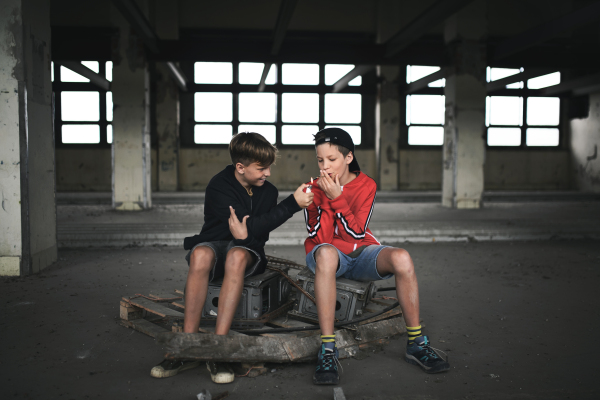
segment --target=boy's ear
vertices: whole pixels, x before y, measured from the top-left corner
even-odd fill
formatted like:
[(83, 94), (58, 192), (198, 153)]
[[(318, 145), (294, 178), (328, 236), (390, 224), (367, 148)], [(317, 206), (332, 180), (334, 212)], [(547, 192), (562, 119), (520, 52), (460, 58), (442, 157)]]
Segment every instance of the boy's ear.
[(345, 160), (347, 165), (348, 165), (353, 161), (354, 157), (352, 152), (350, 151), (346, 157), (346, 159)]
[(236, 163), (235, 167), (238, 173), (242, 175), (245, 173), (245, 167), (242, 163), (238, 162), (239, 163)]

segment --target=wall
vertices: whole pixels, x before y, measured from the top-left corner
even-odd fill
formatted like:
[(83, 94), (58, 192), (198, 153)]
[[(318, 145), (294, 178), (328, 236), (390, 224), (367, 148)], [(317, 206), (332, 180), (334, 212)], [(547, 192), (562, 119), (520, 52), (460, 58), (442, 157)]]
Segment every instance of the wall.
[(600, 192), (600, 159), (598, 156), (598, 148), (600, 145), (600, 91), (591, 95), (589, 101), (589, 113), (587, 118), (583, 119), (575, 119), (570, 121), (572, 161), (571, 167), (574, 171), (574, 186), (578, 189), (585, 192)]

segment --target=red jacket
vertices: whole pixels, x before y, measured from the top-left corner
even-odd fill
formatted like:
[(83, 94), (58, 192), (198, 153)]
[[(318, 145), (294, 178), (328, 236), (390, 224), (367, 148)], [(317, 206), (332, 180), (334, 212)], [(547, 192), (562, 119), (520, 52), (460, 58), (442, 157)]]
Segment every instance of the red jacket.
[(313, 185), (314, 201), (304, 212), (306, 224), (309, 236), (305, 241), (305, 250), (308, 255), (317, 244), (330, 243), (343, 253), (348, 254), (363, 245), (380, 245), (379, 241), (374, 237), (368, 227), (369, 222), (373, 212), (376, 194), (376, 184), (373, 179), (361, 172), (354, 180), (342, 187), (342, 194), (334, 200), (329, 200), (321, 189), (315, 184)]

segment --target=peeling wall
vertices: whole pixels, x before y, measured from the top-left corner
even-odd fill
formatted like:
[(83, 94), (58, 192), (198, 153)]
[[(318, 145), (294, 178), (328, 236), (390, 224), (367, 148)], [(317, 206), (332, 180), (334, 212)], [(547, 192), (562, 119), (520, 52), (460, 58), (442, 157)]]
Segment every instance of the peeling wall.
[(571, 167), (574, 173), (575, 187), (580, 190), (586, 192), (600, 192), (600, 157), (598, 157), (598, 147), (600, 147), (600, 91), (591, 95), (589, 101), (589, 113), (587, 118), (583, 119), (575, 119), (570, 121), (572, 161)]

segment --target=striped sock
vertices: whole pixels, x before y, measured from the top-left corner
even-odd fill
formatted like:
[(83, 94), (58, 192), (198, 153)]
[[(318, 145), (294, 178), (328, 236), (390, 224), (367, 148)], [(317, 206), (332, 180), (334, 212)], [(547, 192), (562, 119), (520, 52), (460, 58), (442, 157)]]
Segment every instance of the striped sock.
[(332, 351), (335, 349), (336, 345), (335, 340), (335, 336), (337, 335), (333, 334), (335, 335), (321, 335), (321, 339), (323, 344), (324, 344), (326, 349)]
[(422, 335), (421, 330), (421, 325), (420, 325), (416, 327), (407, 327), (408, 340), (408, 344), (412, 344), (414, 341), (414, 339)]

